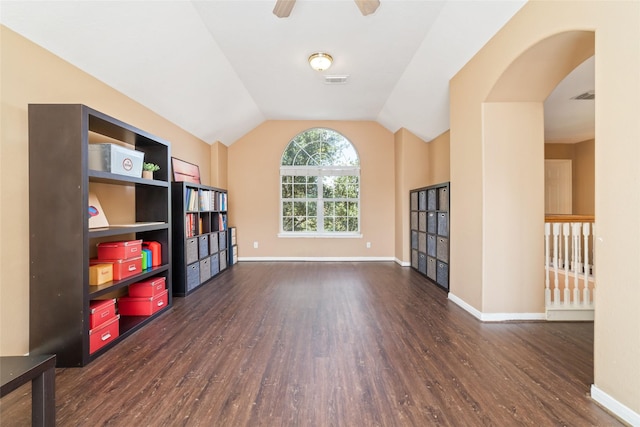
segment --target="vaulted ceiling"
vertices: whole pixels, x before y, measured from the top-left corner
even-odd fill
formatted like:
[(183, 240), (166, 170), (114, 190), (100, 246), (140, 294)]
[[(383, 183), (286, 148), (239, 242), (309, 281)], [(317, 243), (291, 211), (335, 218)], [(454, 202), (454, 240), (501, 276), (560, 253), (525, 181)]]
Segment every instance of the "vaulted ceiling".
[[(278, 18), (272, 13), (276, 0), (220, 0), (198, 1), (175, 0), (171, 1), (2, 1), (0, 15), (2, 24), (12, 29), (209, 143), (218, 141), (229, 145), (265, 120), (374, 120), (393, 132), (403, 127), (427, 141), (449, 129), (448, 80), (524, 5), (524, 0), (382, 0), (375, 13), (363, 17), (353, 0), (297, 0), (289, 18)], [(307, 63), (308, 56), (315, 51), (329, 52), (334, 58), (333, 66), (322, 73), (312, 70)], [(325, 77), (347, 76), (346, 83), (328, 84)], [(594, 89), (592, 81), (566, 90), (571, 91)]]

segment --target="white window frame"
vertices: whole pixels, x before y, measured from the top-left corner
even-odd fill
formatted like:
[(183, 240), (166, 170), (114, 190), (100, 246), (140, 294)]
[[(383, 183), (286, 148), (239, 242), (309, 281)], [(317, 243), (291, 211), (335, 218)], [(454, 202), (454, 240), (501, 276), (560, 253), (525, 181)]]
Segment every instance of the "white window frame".
[[(280, 199), (279, 216), (279, 230), (278, 237), (311, 238), (362, 238), (361, 227), (361, 209), (360, 194), (362, 189), (360, 175), (360, 165), (346, 166), (307, 166), (294, 166), (280, 165), (279, 184)], [(282, 191), (282, 176), (318, 176), (317, 185), (317, 199), (313, 199), (305, 198), (306, 201), (317, 201), (316, 208), (316, 214), (318, 231), (283, 231), (283, 224), (284, 216), (283, 207), (284, 202), (290, 201), (301, 200), (292, 198), (284, 199)], [(357, 226), (358, 231), (324, 231), (324, 202), (339, 202), (341, 201), (356, 202), (358, 206)], [(357, 198), (324, 198), (322, 177), (328, 176), (356, 176), (358, 180), (358, 193)], [(289, 148), (289, 143), (285, 149)]]

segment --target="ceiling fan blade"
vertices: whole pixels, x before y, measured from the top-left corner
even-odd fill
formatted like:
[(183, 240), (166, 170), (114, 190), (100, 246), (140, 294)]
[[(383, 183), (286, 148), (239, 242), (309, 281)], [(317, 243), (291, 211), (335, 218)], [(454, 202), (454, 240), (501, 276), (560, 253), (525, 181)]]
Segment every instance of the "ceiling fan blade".
[(375, 12), (379, 6), (381, 1), (377, 0), (354, 0), (361, 12), (363, 16), (366, 16)]
[(288, 17), (293, 9), (296, 0), (277, 0), (275, 6), (273, 10), (273, 14), (280, 18)]

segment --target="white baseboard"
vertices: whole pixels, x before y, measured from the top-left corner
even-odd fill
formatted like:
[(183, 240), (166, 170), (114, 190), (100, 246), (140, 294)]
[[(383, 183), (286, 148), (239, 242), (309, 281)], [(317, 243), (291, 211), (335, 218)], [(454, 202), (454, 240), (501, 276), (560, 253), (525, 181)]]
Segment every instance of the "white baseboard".
[(486, 322), (493, 322), (525, 320), (546, 320), (546, 313), (483, 313), (449, 291), (448, 297), (450, 300), (481, 321)]
[(265, 262), (276, 261), (302, 261), (325, 262), (355, 262), (388, 261), (392, 262), (396, 259), (393, 257), (238, 257), (238, 262), (247, 261), (261, 261)]
[(394, 259), (396, 263), (403, 267), (409, 267), (411, 266), (410, 262), (405, 262), (397, 258)]
[(623, 421), (633, 426), (640, 426), (640, 414), (618, 401), (605, 392), (601, 390), (596, 386), (592, 384), (591, 389), (591, 398)]

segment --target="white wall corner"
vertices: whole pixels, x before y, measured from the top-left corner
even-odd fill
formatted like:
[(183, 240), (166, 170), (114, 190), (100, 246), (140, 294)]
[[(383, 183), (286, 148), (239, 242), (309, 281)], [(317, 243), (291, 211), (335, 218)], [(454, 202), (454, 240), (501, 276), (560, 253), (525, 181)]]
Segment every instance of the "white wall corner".
[(411, 266), (410, 262), (405, 262), (397, 258), (395, 258), (395, 262), (401, 266), (404, 267), (409, 267)]
[(625, 422), (632, 426), (640, 426), (640, 414), (632, 410), (632, 409), (621, 403), (605, 392), (599, 389), (596, 385), (591, 385), (591, 397), (600, 405)]
[(448, 299), (450, 300), (463, 309), (468, 312), (479, 320), (482, 320), (482, 313), (478, 310), (460, 298), (455, 295), (450, 291), (448, 294)]

